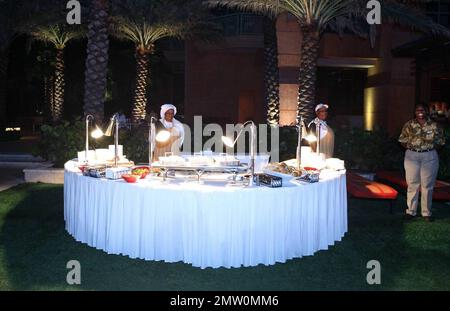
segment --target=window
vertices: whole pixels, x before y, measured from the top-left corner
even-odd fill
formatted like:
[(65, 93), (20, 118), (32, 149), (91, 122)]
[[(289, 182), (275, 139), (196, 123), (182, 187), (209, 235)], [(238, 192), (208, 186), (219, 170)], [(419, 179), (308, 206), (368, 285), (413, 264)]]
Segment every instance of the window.
[(428, 16), (432, 18), (435, 22), (439, 23), (447, 27), (450, 27), (450, 2), (447, 0), (436, 0), (434, 1), (429, 2), (431, 3), (426, 4), (426, 11)]

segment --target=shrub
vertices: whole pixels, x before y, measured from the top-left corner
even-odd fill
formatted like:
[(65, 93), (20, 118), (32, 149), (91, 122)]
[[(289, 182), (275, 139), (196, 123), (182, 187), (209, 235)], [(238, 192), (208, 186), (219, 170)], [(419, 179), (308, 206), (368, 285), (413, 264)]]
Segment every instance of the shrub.
[[(72, 159), (77, 157), (77, 152), (85, 150), (85, 122), (79, 118), (72, 122), (65, 121), (57, 125), (43, 125), (41, 128), (41, 140), (34, 154), (39, 156), (54, 163), (55, 167), (63, 167), (64, 163)], [(148, 162), (148, 128), (144, 127), (134, 128), (131, 130), (121, 129), (119, 132), (119, 144), (124, 145), (124, 154), (127, 155), (127, 158), (136, 162)], [(91, 149), (106, 148), (114, 143), (113, 137), (103, 137), (97, 140), (90, 138), (89, 143)]]
[(391, 137), (383, 130), (373, 131), (369, 131), (354, 128), (352, 129), (342, 129), (336, 130), (335, 143), (335, 156), (344, 160), (347, 168), (374, 172), (379, 169), (400, 170), (403, 166), (403, 153), (401, 145), (397, 141), (397, 137)]
[[(389, 169), (398, 170), (402, 168), (403, 164), (403, 158), (402, 149), (395, 138), (390, 137), (385, 131), (368, 131), (356, 129), (341, 129), (335, 130), (335, 143), (334, 156), (344, 160), (348, 169), (353, 169), (369, 171), (375, 171), (379, 169)], [(297, 140), (297, 132), (296, 127), (280, 127), (280, 160), (285, 160), (295, 158), (296, 154)]]
[[(55, 167), (63, 167), (65, 162), (66, 162), (77, 157), (77, 152), (85, 150), (85, 121), (78, 117), (74, 122), (64, 121), (56, 125), (50, 125), (46, 124), (41, 127), (41, 139), (34, 153), (49, 161), (53, 162)], [(90, 149), (103, 148), (111, 143), (112, 139), (108, 137), (104, 137), (98, 140), (96, 140), (90, 137), (89, 141)]]
[(296, 157), (296, 152), (298, 136), (297, 127), (292, 126), (279, 127), (279, 138), (280, 144), (279, 148), (280, 156), (280, 161), (288, 160)]
[(56, 167), (62, 167), (66, 161), (77, 157), (77, 151), (80, 151), (84, 149), (85, 138), (84, 131), (84, 122), (78, 120), (72, 123), (65, 121), (57, 125), (45, 125), (41, 126), (41, 139), (34, 153), (45, 159), (53, 162)]
[(119, 132), (119, 144), (123, 144), (124, 152), (128, 159), (133, 161), (136, 163), (142, 162), (144, 163), (148, 163), (149, 152), (148, 139), (148, 125), (144, 125), (130, 130), (121, 129)]
[(445, 130), (445, 134), (446, 144), (439, 154), (440, 160), (440, 165), (439, 170), (438, 179), (450, 182), (450, 128), (446, 128)]

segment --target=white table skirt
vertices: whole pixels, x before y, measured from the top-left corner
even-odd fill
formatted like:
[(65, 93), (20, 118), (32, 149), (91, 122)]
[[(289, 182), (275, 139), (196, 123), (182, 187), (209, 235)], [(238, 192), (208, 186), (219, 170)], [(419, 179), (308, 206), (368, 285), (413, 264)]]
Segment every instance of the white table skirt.
[(252, 188), (227, 187), (221, 182), (207, 182), (203, 185), (171, 181), (168, 185), (156, 180), (143, 180), (135, 184), (129, 184), (122, 180), (116, 181), (86, 177), (79, 173), (75, 162), (70, 161), (65, 164), (64, 197), (64, 216), (67, 230), (76, 240), (111, 254), (122, 254), (134, 258), (172, 262), (181, 261), (202, 268), (253, 266), (260, 264), (270, 265), (290, 259), (314, 254), (317, 250), (325, 250), (343, 237), (347, 230), (347, 204), (345, 172), (329, 174), (323, 177), (319, 183), (279, 188), (256, 187)]

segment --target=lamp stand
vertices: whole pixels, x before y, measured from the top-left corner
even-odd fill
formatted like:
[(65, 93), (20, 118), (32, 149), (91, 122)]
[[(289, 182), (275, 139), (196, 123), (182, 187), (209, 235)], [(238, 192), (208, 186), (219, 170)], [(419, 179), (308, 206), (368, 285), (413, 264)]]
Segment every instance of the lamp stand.
[(321, 123), (319, 119), (317, 119), (315, 123), (316, 125), (316, 135), (317, 139), (316, 154), (319, 155), (320, 155), (320, 143), (321, 127)]
[(86, 130), (85, 147), (85, 163), (88, 163), (88, 159), (89, 145), (89, 120), (93, 119), (93, 116), (91, 115), (87, 115), (85, 120), (86, 124)]
[(115, 158), (114, 156), (115, 160), (114, 164), (115, 162), (115, 167), (118, 167), (118, 147), (119, 129), (119, 123), (117, 118), (116, 117), (115, 124)]
[(249, 182), (249, 186), (251, 187), (254, 185), (255, 165), (256, 144), (256, 127), (254, 123), (252, 122), (251, 126), (251, 130), (250, 149), (250, 174), (251, 174)]
[(149, 133), (148, 141), (149, 143), (149, 165), (150, 169), (152, 167), (154, 150), (155, 138), (155, 134), (156, 130), (155, 125), (153, 121), (157, 119), (153, 117), (152, 116), (150, 120)]
[(302, 138), (303, 122), (303, 118), (304, 117), (300, 116), (298, 127), (298, 141), (297, 145), (296, 154), (297, 166), (298, 170), (301, 170), (301, 144)]

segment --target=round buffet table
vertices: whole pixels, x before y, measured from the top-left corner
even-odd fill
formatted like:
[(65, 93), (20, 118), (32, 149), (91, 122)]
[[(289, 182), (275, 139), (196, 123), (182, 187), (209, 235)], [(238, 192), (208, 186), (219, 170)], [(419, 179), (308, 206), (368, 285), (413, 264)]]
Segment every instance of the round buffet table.
[(64, 213), (66, 230), (78, 241), (111, 254), (121, 254), (147, 260), (162, 260), (166, 262), (186, 262), (196, 267), (207, 268), (253, 266), (260, 264), (269, 265), (304, 256), (311, 255), (320, 250), (325, 250), (343, 237), (347, 230), (347, 203), (345, 171), (322, 173), (319, 183), (299, 185), (288, 185), (281, 188), (256, 187), (248, 188), (227, 186), (225, 181), (206, 180), (204, 184), (190, 183), (176, 179), (164, 184), (160, 178), (148, 178), (131, 185), (122, 180), (108, 180), (83, 176), (78, 169), (76, 162), (70, 161), (65, 164), (64, 187)]

